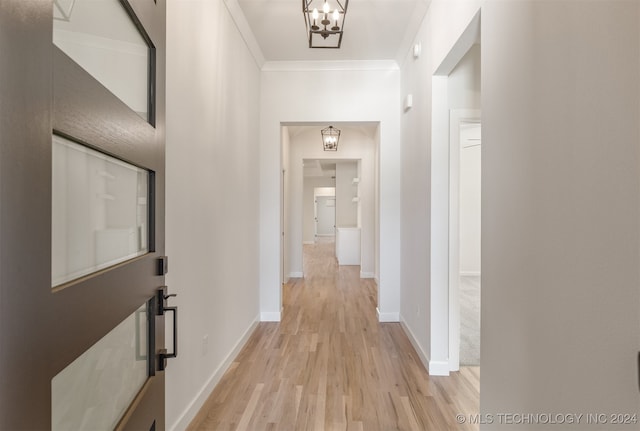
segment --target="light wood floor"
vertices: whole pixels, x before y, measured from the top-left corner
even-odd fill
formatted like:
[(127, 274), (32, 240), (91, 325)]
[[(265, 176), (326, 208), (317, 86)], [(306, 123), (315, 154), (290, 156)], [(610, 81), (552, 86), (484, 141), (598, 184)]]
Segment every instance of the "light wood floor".
[(479, 367), (466, 367), (448, 377), (429, 377), (399, 323), (378, 323), (375, 310), (377, 294), (374, 281), (359, 279), (359, 267), (338, 267), (333, 256), (333, 243), (314, 245), (305, 245), (305, 279), (293, 279), (283, 288), (284, 309), (281, 323), (260, 323), (248, 342), (215, 389), (188, 429), (193, 430), (297, 430), (358, 430), (362, 431), (413, 430), (476, 430), (477, 426), (456, 424), (456, 414), (477, 414), (479, 401)]

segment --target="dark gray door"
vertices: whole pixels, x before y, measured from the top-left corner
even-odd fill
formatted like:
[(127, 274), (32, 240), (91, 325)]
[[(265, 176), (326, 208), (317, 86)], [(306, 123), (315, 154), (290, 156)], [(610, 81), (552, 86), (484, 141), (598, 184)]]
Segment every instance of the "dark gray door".
[[(97, 59), (98, 70), (80, 63), (52, 41), (54, 16), (62, 21), (81, 16), (83, 7), (98, 7), (103, 0), (49, 1), (1, 0), (0, 5), (0, 429), (59, 429), (79, 422), (85, 430), (107, 423), (115, 429), (164, 429), (164, 371), (157, 354), (164, 346), (164, 316), (158, 312), (164, 285), (164, 140), (165, 0), (115, 0), (148, 44), (145, 94), (149, 105), (137, 110), (99, 75), (110, 66), (103, 55), (107, 38), (99, 34), (80, 37), (83, 47), (68, 37), (76, 29), (62, 28), (73, 54), (89, 46), (98, 48), (86, 58)], [(104, 405), (102, 400), (120, 397), (120, 406)], [(127, 73), (120, 62), (112, 70)], [(118, 78), (115, 83), (128, 83), (127, 79)]]

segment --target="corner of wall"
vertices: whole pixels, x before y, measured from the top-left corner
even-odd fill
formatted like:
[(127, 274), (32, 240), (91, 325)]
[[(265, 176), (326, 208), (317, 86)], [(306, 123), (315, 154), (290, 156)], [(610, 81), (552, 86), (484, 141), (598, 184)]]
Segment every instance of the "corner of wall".
[(429, 361), (427, 368), (429, 375), (436, 376), (450, 376), (450, 367), (448, 361)]
[(418, 355), (422, 363), (426, 369), (429, 375), (436, 376), (449, 376), (450, 374), (448, 361), (434, 361), (430, 360), (428, 355), (423, 348), (411, 330), (404, 317), (400, 314), (400, 321), (402, 328)]
[(168, 429), (172, 431), (186, 429), (202, 407), (231, 364), (234, 358), (238, 355), (253, 333), (259, 322), (258, 315), (247, 329), (242, 336), (202, 387), (175, 422)]
[(395, 323), (400, 322), (400, 316), (399, 312), (380, 312), (380, 308), (376, 308), (377, 316), (378, 314), (378, 319), (380, 323)]
[(238, 31), (242, 37), (248, 49), (255, 61), (258, 68), (261, 69), (264, 65), (266, 61), (259, 45), (248, 23), (244, 14), (241, 9), (237, 0), (225, 0), (224, 3), (229, 13), (235, 24)]
[(280, 322), (281, 320), (281, 312), (260, 312), (260, 321), (263, 322)]

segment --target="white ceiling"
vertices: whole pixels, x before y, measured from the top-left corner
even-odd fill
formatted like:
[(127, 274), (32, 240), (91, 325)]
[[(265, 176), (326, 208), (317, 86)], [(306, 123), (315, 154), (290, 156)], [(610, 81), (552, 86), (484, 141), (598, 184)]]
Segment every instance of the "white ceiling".
[[(302, 0), (227, 0), (227, 4), (236, 2), (240, 8), (230, 7), (232, 14), (241, 13), (248, 27), (240, 26), (241, 31), (249, 29), (266, 62), (287, 61), (370, 61), (391, 60), (399, 63), (408, 51), (429, 5), (430, 0), (350, 0), (346, 16), (341, 49), (309, 49), (304, 18), (302, 11)], [(335, 9), (335, 0), (328, 0), (332, 4)], [(234, 17), (238, 23), (239, 17)]]

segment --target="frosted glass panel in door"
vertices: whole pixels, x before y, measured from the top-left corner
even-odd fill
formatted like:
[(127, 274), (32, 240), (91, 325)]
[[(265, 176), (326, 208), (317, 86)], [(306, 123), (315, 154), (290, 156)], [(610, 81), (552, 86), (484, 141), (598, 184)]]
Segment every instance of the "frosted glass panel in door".
[(52, 430), (113, 430), (148, 378), (148, 365), (147, 360), (148, 344), (147, 303), (127, 318), (52, 379)]
[(54, 135), (53, 140), (52, 219), (52, 286), (56, 286), (93, 272), (146, 253), (148, 249), (148, 175), (147, 171)]
[(119, 0), (54, 0), (53, 40), (54, 44), (110, 91), (142, 117), (148, 120), (150, 64), (150, 43), (136, 25), (123, 5)]

